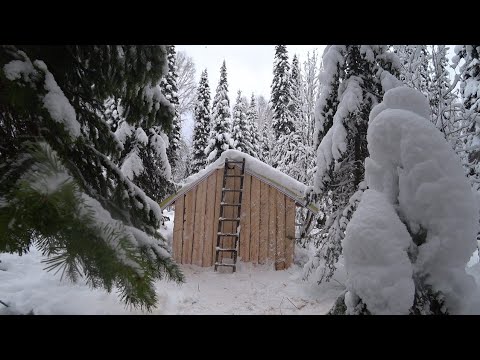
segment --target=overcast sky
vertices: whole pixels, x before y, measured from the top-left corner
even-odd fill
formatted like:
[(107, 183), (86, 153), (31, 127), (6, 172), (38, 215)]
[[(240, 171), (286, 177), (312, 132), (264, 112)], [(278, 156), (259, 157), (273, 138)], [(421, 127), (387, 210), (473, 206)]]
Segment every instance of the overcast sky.
[[(196, 78), (197, 84), (200, 79), (201, 72), (206, 68), (207, 69), (212, 100), (214, 98), (220, 75), (220, 68), (224, 59), (226, 62), (228, 89), (231, 106), (233, 106), (237, 95), (239, 89), (249, 100), (252, 92), (256, 95), (262, 95), (268, 100), (270, 96), (270, 88), (273, 77), (273, 66), (275, 45), (176, 45), (176, 50), (185, 52), (192, 57), (195, 64), (196, 72)], [(307, 59), (307, 52), (312, 53), (315, 48), (320, 58), (326, 45), (287, 45), (289, 61), (290, 63), (294, 54), (298, 54), (301, 65)], [(188, 118), (183, 127), (184, 135), (190, 138), (193, 130), (193, 122)]]
[[(253, 91), (257, 95), (262, 95), (268, 99), (270, 95), (270, 87), (273, 77), (274, 45), (176, 45), (176, 51), (184, 51), (193, 58), (196, 70), (197, 81), (198, 83), (202, 71), (206, 68), (208, 72), (210, 86), (213, 99), (217, 85), (219, 80), (220, 70), (223, 60), (226, 61), (229, 96), (231, 103), (236, 97), (237, 90), (240, 90), (249, 97)], [(321, 57), (326, 45), (286, 45), (290, 62), (294, 53), (300, 57), (301, 64), (306, 58), (308, 52), (312, 52), (315, 48)]]

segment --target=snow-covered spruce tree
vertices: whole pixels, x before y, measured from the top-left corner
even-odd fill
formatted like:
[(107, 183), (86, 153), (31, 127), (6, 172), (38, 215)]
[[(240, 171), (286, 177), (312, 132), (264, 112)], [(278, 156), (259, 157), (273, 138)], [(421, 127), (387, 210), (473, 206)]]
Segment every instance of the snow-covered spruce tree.
[(480, 127), (479, 123), (480, 119), (480, 45), (457, 45), (454, 50), (456, 54), (453, 60), (454, 66), (458, 66), (460, 59), (464, 61), (460, 68), (461, 79), (460, 90), (463, 101), (464, 108), (463, 115), (463, 126), (466, 126), (466, 130), (463, 135), (464, 147), (462, 154), (465, 160), (465, 165), (468, 171), (468, 175), (477, 191), (480, 190)]
[(272, 159), (273, 147), (273, 140), (272, 142), (273, 134), (273, 130), (269, 121), (264, 121), (262, 127), (260, 135), (260, 141), (261, 157), (262, 161), (271, 166), (273, 163)]
[(161, 126), (155, 125), (148, 128), (148, 124), (142, 121), (132, 125), (127, 122), (122, 113), (120, 113), (120, 119), (118, 127), (115, 134), (123, 149), (118, 160), (118, 165), (125, 176), (143, 190), (147, 196), (159, 202), (175, 191), (174, 185), (171, 180), (171, 169), (168, 158), (168, 137), (163, 131)]
[(293, 129), (287, 130), (287, 133), (281, 134), (278, 143), (278, 147), (275, 147), (274, 156), (273, 160), (279, 170), (285, 173), (299, 181), (305, 183), (306, 179), (308, 150), (308, 140), (305, 135), (307, 126), (303, 112), (302, 96), (301, 92), (302, 88), (302, 84), (301, 71), (299, 65), (298, 57), (295, 55), (292, 60), (292, 64), (288, 87), (289, 91), (289, 102), (287, 107), (289, 114), (288, 118), (293, 124)]
[(292, 61), (291, 74), (290, 72), (289, 84), (288, 89), (289, 87), (290, 97), (288, 106), (291, 116), (292, 120), (295, 124), (299, 119), (303, 117), (302, 90), (302, 80), (301, 71), (298, 58), (296, 54), (295, 54)]
[(347, 292), (337, 302), (330, 313), (363, 314), (450, 314), (468, 313), (471, 298), (476, 286), (473, 277), (466, 274), (465, 267), (476, 247), (475, 241), (478, 208), (469, 183), (465, 177), (459, 159), (440, 131), (429, 121), (430, 110), (428, 100), (419, 91), (406, 87), (398, 87), (386, 92), (382, 103), (371, 111), (367, 137), (370, 156), (365, 160), (365, 178), (369, 189), (363, 193), (360, 203), (347, 228), (343, 243), (345, 264), (347, 275)]
[(211, 100), (210, 90), (208, 82), (208, 74), (206, 68), (202, 73), (198, 88), (197, 89), (197, 101), (194, 110), (194, 126), (192, 150), (193, 154), (192, 157), (191, 172), (196, 173), (207, 166), (207, 155), (204, 153), (208, 143), (210, 128), (211, 117), (210, 116), (210, 98)]
[(213, 102), (212, 115), (212, 121), (207, 148), (205, 149), (205, 153), (207, 156), (207, 162), (211, 163), (218, 159), (223, 151), (230, 149), (234, 149), (234, 142), (232, 138), (232, 125), (230, 111), (230, 104), (228, 96), (228, 88), (226, 66), (225, 61), (224, 61), (220, 70), (220, 79)]
[(250, 133), (248, 128), (247, 117), (247, 105), (242, 98), (240, 89), (239, 91), (238, 89), (236, 102), (233, 109), (232, 136), (236, 149), (245, 153), (250, 154), (249, 150), (250, 146), (250, 141), (249, 137)]
[(180, 118), (178, 110), (179, 104), (177, 84), (178, 75), (177, 73), (175, 45), (167, 45), (167, 50), (168, 70), (161, 82), (162, 91), (168, 101), (173, 105), (175, 113), (172, 122), (171, 131), (168, 132), (168, 139), (169, 145), (167, 151), (168, 160), (173, 171), (175, 171), (177, 161), (179, 160), (178, 149), (180, 145), (181, 129)]
[(258, 118), (257, 107), (254, 94), (252, 93), (250, 104), (247, 110), (247, 128), (249, 136), (248, 137), (249, 141), (248, 146), (248, 153), (252, 156), (257, 158), (262, 161), (261, 146), (261, 139), (257, 124), (258, 124)]
[(48, 269), (63, 268), (63, 273), (74, 281), (82, 274), (91, 286), (104, 288), (109, 291), (115, 287), (126, 304), (151, 309), (156, 303), (154, 280), (165, 276), (175, 280), (182, 280), (182, 275), (166, 250), (166, 242), (156, 231), (162, 219), (161, 211), (157, 203), (145, 195), (144, 191), (127, 178), (115, 164), (118, 160), (122, 147), (102, 115), (105, 101), (110, 98), (121, 99), (124, 116), (130, 125), (144, 124), (146, 129), (158, 126), (169, 132), (174, 111), (161, 92), (159, 85), (162, 76), (167, 70), (165, 46), (1, 46), (0, 51), (0, 187), (0, 251), (21, 254), (27, 253), (32, 246), (37, 246), (47, 258)]
[(274, 68), (273, 72), (274, 76), (272, 81), (271, 90), (271, 101), (273, 113), (273, 121), (272, 126), (277, 140), (282, 135), (294, 131), (294, 125), (288, 109), (288, 106), (290, 102), (290, 92), (289, 88), (290, 80), (290, 66), (288, 62), (288, 53), (285, 45), (277, 45), (275, 49)]
[[(318, 250), (314, 257), (305, 265), (304, 278), (315, 272), (317, 281), (329, 280), (335, 271), (337, 262), (342, 252), (342, 240), (348, 223), (361, 195), (364, 170), (363, 163), (368, 154), (366, 135), (370, 110), (380, 101), (383, 93), (391, 88), (402, 84), (395, 76), (398, 74), (398, 59), (395, 54), (388, 52), (387, 46), (373, 45), (348, 45), (337, 49), (334, 55), (344, 53), (341, 82), (338, 89), (338, 105), (334, 112), (332, 125), (323, 138), (317, 150), (317, 163), (313, 188), (307, 191), (307, 200), (316, 202), (325, 212), (327, 222), (317, 224), (321, 229), (315, 236), (315, 242)], [(337, 67), (325, 63), (325, 70), (332, 69), (336, 71)]]
[(429, 93), (430, 74), (429, 71), (429, 62), (430, 54), (429, 56), (427, 45), (396, 45), (392, 47), (399, 58), (400, 62), (400, 74), (399, 79), (406, 85), (418, 90), (428, 97)]
[(334, 117), (339, 103), (338, 90), (340, 83), (340, 78), (344, 79), (344, 72), (343, 68), (345, 63), (345, 55), (346, 47), (343, 45), (328, 45), (325, 49), (322, 58), (322, 70), (319, 76), (319, 87), (318, 98), (315, 107), (315, 117), (314, 144), (314, 150), (316, 151), (326, 133), (329, 131), (332, 126)]
[(314, 50), (311, 56), (309, 52), (307, 54), (307, 60), (304, 62), (302, 71), (304, 80), (302, 83), (301, 91), (302, 101), (301, 101), (303, 108), (302, 112), (304, 113), (308, 125), (306, 131), (306, 136), (308, 140), (308, 144), (313, 148), (314, 142), (315, 118), (315, 105), (318, 94), (319, 76), (318, 72), (319, 70), (318, 58), (316, 50)]
[(271, 87), (271, 101), (273, 113), (272, 127), (274, 132), (275, 141), (275, 145), (271, 150), (271, 154), (272, 166), (276, 168), (283, 165), (278, 162), (283, 159), (288, 151), (289, 141), (286, 136), (295, 131), (293, 119), (289, 107), (291, 102), (290, 83), (290, 66), (288, 62), (288, 57), (287, 50), (285, 45), (276, 45), (275, 50), (274, 67), (273, 71), (274, 75)]

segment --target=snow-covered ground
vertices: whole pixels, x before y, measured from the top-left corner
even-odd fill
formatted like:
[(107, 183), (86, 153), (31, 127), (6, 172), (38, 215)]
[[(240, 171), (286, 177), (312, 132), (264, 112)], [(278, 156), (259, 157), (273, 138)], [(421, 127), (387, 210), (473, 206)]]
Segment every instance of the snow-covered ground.
[[(151, 314), (323, 314), (329, 310), (337, 296), (345, 288), (335, 281), (323, 286), (319, 286), (301, 281), (301, 269), (297, 264), (286, 271), (275, 271), (263, 266), (254, 266), (250, 264), (239, 263), (238, 271), (234, 274), (214, 272), (212, 267), (182, 266), (186, 279), (184, 284), (178, 285), (172, 282), (159, 281), (156, 286), (159, 299), (158, 308)], [(143, 314), (138, 310), (126, 309), (114, 293), (107, 293), (99, 288), (94, 290), (82, 283), (73, 284), (66, 280), (60, 281), (60, 276), (43, 270), (41, 254), (36, 249), (21, 257), (16, 255), (0, 254), (0, 275), (0, 300), (10, 305), (9, 309), (0, 304), (0, 315), (12, 312), (27, 313), (33, 310), (34, 314)]]
[[(150, 314), (324, 314), (331, 308), (335, 300), (344, 289), (345, 277), (341, 266), (331, 282), (320, 285), (315, 283), (302, 281), (302, 267), (297, 264), (284, 271), (275, 271), (266, 265), (256, 266), (250, 263), (239, 262), (236, 274), (215, 272), (212, 267), (205, 268), (181, 265), (187, 281), (179, 285), (172, 282), (158, 281), (156, 287), (159, 300), (157, 308)], [(147, 314), (139, 310), (125, 308), (118, 298), (115, 292), (108, 293), (102, 289), (92, 289), (82, 282), (74, 284), (65, 279), (61, 280), (60, 275), (45, 271), (41, 254), (35, 249), (23, 256), (7, 254), (0, 254), (0, 300), (10, 306), (0, 305), (0, 314), (26, 314), (33, 310), (33, 314)], [(480, 262), (476, 253), (471, 260), (467, 272), (473, 275), (480, 285)], [(296, 262), (306, 260), (307, 250), (296, 248)], [(168, 221), (162, 233), (171, 241), (172, 222)], [(173, 220), (172, 212), (167, 214)]]
[[(240, 262), (236, 273), (226, 273), (214, 272), (212, 267), (205, 268), (181, 265), (187, 281), (179, 285), (173, 282), (158, 281), (156, 287), (159, 300), (157, 308), (151, 314), (324, 314), (329, 310), (338, 296), (344, 289), (342, 276), (338, 275), (335, 281), (319, 286), (313, 283), (302, 281), (302, 268), (297, 264), (284, 271), (276, 271), (266, 265), (256, 266), (250, 263)], [(142, 311), (125, 308), (118, 298), (115, 292), (108, 293), (102, 289), (92, 289), (82, 282), (74, 284), (65, 279), (61, 280), (59, 275), (43, 270), (42, 257), (40, 251), (33, 250), (24, 256), (0, 254), (0, 301), (7, 303), (9, 309), (0, 303), (0, 314), (19, 313), (25, 314), (33, 310), (33, 314), (143, 314)], [(162, 233), (171, 241), (173, 213), (168, 213), (170, 220)], [(297, 259), (305, 258), (305, 254), (298, 248)]]

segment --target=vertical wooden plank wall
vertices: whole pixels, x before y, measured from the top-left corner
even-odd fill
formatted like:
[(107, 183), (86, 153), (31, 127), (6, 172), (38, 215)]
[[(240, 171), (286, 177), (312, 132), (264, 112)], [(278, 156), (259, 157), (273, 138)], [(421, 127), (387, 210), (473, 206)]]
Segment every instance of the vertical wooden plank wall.
[(268, 192), (269, 196), (268, 201), (269, 214), (268, 237), (268, 253), (267, 257), (268, 259), (267, 264), (273, 263), (275, 261), (276, 251), (277, 224), (277, 203), (276, 194), (277, 190), (269, 185), (268, 187)]
[(258, 179), (254, 178), (252, 182), (255, 181), (260, 184), (260, 205), (259, 244), (258, 263), (265, 264), (267, 259), (268, 253), (268, 244), (269, 210), (269, 200), (268, 202), (269, 195), (268, 184), (259, 181)]
[(216, 184), (215, 199), (214, 220), (214, 224), (212, 250), (212, 262), (210, 266), (214, 264), (215, 260), (216, 252), (217, 232), (218, 228), (218, 222), (220, 215), (221, 192), (223, 180), (223, 169), (216, 169)]
[[(244, 188), (241, 213), (240, 250), (238, 254), (242, 261), (263, 264), (274, 263), (277, 271), (292, 266), (295, 238), (295, 202), (273, 187), (246, 173), (244, 180)], [(173, 253), (175, 261), (185, 264), (194, 264), (200, 266), (210, 266), (214, 265), (218, 223), (220, 212), (221, 191), (223, 180), (223, 169), (218, 169), (204, 180), (185, 194), (177, 199), (175, 205), (175, 219), (173, 239)], [(240, 185), (240, 179), (231, 177), (227, 179), (226, 188), (239, 189)], [(225, 200), (230, 203), (238, 203), (240, 195), (238, 192), (228, 192)], [(223, 217), (234, 218), (239, 216), (238, 209), (227, 207)], [(236, 223), (230, 222), (224, 222), (223, 232), (236, 233)], [(224, 242), (224, 247), (233, 247), (234, 242), (233, 238), (227, 238)], [(234, 174), (239, 174), (241, 170), (237, 168)], [(223, 256), (230, 257), (228, 252)]]
[(178, 263), (182, 263), (182, 255), (183, 237), (184, 215), (184, 196), (182, 195), (176, 200), (175, 205), (175, 214), (174, 223), (173, 240), (172, 247), (174, 260)]
[(195, 206), (195, 202), (197, 187), (195, 187), (185, 194), (185, 220), (183, 232), (182, 264), (191, 264), (192, 262), (193, 241), (194, 237)]
[(242, 261), (246, 262), (250, 261), (250, 254), (251, 234), (250, 229), (251, 213), (254, 208), (251, 204), (251, 183), (252, 177), (246, 174), (244, 178), (244, 185), (243, 200), (241, 210), (241, 219), (240, 226), (241, 224), (240, 241), (240, 250), (239, 255)]
[(275, 265), (275, 270), (281, 270), (285, 269), (285, 222), (286, 224), (285, 218), (286, 214), (285, 203), (285, 195), (280, 192), (275, 190), (276, 196), (276, 213), (277, 217), (276, 226), (277, 231), (275, 236), (276, 240), (276, 244)]
[(249, 261), (254, 263), (258, 263), (259, 250), (260, 228), (260, 184), (261, 184), (259, 180), (249, 175), (251, 185), (250, 198), (250, 238), (249, 257)]
[(215, 219), (215, 215), (216, 207), (216, 175), (217, 170), (208, 177), (207, 182), (206, 198), (205, 209), (205, 242), (203, 252), (202, 266), (209, 266), (213, 265), (215, 253), (211, 250), (215, 248), (216, 242), (216, 235), (218, 223), (218, 214)]
[(285, 228), (286, 230), (285, 243), (286, 241), (285, 248), (285, 267), (287, 268), (291, 266), (293, 262), (294, 251), (295, 239), (295, 220), (296, 206), (294, 201), (290, 198), (286, 198), (286, 224)]
[(195, 211), (193, 241), (192, 264), (202, 266), (203, 254), (203, 250), (205, 242), (205, 215), (206, 209), (205, 205), (206, 199), (206, 195), (207, 181), (202, 181), (197, 187), (195, 202)]

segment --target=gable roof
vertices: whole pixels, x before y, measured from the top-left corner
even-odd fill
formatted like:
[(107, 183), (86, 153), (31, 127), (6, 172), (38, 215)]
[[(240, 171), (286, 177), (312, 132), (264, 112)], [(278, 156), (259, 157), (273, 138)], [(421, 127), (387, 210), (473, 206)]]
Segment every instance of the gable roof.
[(306, 206), (304, 196), (307, 186), (289, 176), (251, 156), (237, 150), (227, 150), (222, 153), (219, 159), (202, 170), (184, 180), (179, 191), (169, 197), (160, 203), (161, 210), (174, 202), (180, 195), (184, 194), (208, 177), (214, 170), (224, 168), (225, 159), (241, 161), (245, 157), (245, 173), (255, 177), (261, 181), (268, 184), (296, 202), (300, 206), (305, 207), (316, 214), (319, 210), (312, 204)]

